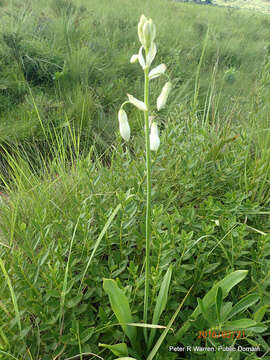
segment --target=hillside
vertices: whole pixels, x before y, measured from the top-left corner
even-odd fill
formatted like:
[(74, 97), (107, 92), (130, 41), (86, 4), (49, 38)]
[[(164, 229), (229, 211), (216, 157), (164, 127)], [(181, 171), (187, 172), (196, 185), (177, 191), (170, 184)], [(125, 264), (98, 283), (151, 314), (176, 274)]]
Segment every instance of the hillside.
[(26, 0), (0, 0), (0, 360), (33, 360), (175, 360), (181, 358), (192, 360), (269, 360), (270, 267), (270, 19), (268, 14), (238, 9), (161, 0)]

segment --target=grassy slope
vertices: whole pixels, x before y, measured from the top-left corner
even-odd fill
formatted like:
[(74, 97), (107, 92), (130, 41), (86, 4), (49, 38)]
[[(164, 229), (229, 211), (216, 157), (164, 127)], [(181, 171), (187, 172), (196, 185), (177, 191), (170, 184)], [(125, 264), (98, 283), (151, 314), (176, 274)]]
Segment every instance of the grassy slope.
[[(116, 134), (116, 113), (127, 92), (142, 98), (141, 72), (138, 66), (129, 64), (129, 58), (138, 48), (136, 25), (141, 12), (152, 17), (157, 25), (158, 62), (165, 62), (175, 85), (167, 108), (158, 117), (162, 129), (161, 146), (154, 158), (153, 175), (153, 237), (151, 302), (155, 301), (157, 288), (170, 262), (174, 266), (168, 307), (160, 322), (166, 325), (190, 285), (194, 288), (174, 326), (177, 330), (197, 304), (196, 297), (202, 297), (213, 284), (213, 279), (220, 279), (235, 269), (249, 269), (248, 278), (228, 296), (232, 302), (255, 290), (259, 292), (261, 299), (245, 316), (252, 315), (261, 305), (270, 303), (268, 281), (270, 269), (269, 254), (269, 179), (270, 169), (269, 146), (269, 67), (264, 67), (270, 35), (264, 25), (269, 19), (265, 16), (187, 4), (131, 2), (99, 0), (83, 2), (87, 9), (77, 22), (72, 15), (67, 23), (47, 1), (33, 2), (30, 11), (21, 7), (20, 20), (4, 13), (1, 32), (12, 33), (15, 28), (23, 37), (20, 54), (28, 67), (26, 54), (39, 59), (53, 59), (63, 73), (58, 82), (54, 83), (55, 68), (37, 67), (32, 71), (42, 75), (37, 85), (12, 58), (13, 54), (2, 45), (1, 69), (6, 89), (2, 89), (2, 103), (12, 101), (13, 91), (25, 91), (18, 105), (4, 108), (1, 116), (6, 119), (6, 125), (2, 124), (3, 139), (12, 138), (12, 145), (5, 157), (11, 168), (9, 197), (1, 210), (1, 227), (7, 248), (1, 245), (0, 256), (4, 260), (18, 303), (22, 328), (21, 335), (14, 317), (14, 309), (8, 286), (1, 273), (0, 302), (0, 348), (21, 359), (50, 360), (58, 355), (61, 360), (85, 352), (97, 353), (107, 359), (115, 359), (99, 347), (98, 343), (114, 343), (123, 340), (107, 299), (102, 289), (102, 277), (119, 279), (131, 299), (135, 321), (141, 321), (143, 296), (143, 268), (145, 192), (144, 154), (141, 118), (136, 111), (128, 112), (132, 129), (132, 142), (125, 146), (117, 136), (107, 136), (112, 146), (103, 144), (107, 154), (100, 156), (105, 124), (109, 133)], [(101, 243), (80, 289), (80, 282), (96, 240), (112, 211), (120, 202), (123, 206)], [(85, 115), (86, 122), (81, 139), (85, 156), (80, 155), (78, 144), (71, 140), (68, 119), (73, 125)], [(199, 77), (201, 87), (194, 105), (194, 85), (208, 21), (210, 25), (209, 38)], [(197, 332), (209, 326), (201, 316), (182, 342), (187, 345), (199, 344)], [(156, 359), (176, 359), (176, 354), (168, 353), (168, 345), (175, 345), (175, 337), (169, 337)], [(31, 37), (40, 16), (50, 19), (43, 34), (37, 35), (34, 42)], [(264, 352), (268, 350), (269, 336), (250, 334), (251, 338), (259, 343)], [(44, 127), (51, 121), (53, 126), (44, 133), (53, 137), (46, 140), (33, 103), (34, 98)], [(23, 146), (17, 146), (9, 128), (17, 131), (20, 125), (26, 131), (19, 139)], [(152, 94), (157, 95), (163, 82), (158, 80), (151, 88)], [(63, 280), (67, 273), (68, 289), (63, 303)], [(210, 358), (211, 354), (201, 356), (193, 354), (191, 359)], [(33, 97), (27, 92), (30, 85)], [(218, 57), (220, 66), (215, 66)]]
[(212, 3), (222, 6), (235, 8), (253, 11), (258, 11), (264, 13), (269, 14), (270, 10), (270, 2), (267, 0), (217, 0)]

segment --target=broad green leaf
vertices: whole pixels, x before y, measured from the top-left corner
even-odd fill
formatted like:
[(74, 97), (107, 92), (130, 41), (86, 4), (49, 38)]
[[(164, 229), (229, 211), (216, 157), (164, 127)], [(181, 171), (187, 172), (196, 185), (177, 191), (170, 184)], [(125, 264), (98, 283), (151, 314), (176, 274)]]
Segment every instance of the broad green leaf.
[(111, 279), (103, 279), (103, 287), (109, 298), (112, 309), (122, 328), (125, 334), (127, 335), (131, 342), (133, 347), (136, 348), (136, 342), (137, 328), (127, 325), (127, 323), (132, 323), (133, 321), (129, 304), (128, 299), (122, 290), (120, 289), (115, 281)]
[(206, 310), (205, 309), (203, 301), (199, 298), (196, 300), (198, 301), (198, 305), (200, 309), (201, 313), (206, 321), (208, 322), (208, 314)]
[(254, 319), (257, 323), (258, 322), (262, 321), (266, 311), (268, 307), (268, 305), (263, 305), (265, 306), (261, 306), (255, 313), (254, 315)]
[(268, 327), (265, 325), (261, 323), (259, 323), (254, 326), (252, 326), (246, 329), (248, 331), (250, 331), (256, 333), (262, 333), (266, 331), (267, 329), (268, 331)]
[(75, 296), (66, 303), (66, 307), (68, 308), (72, 308), (78, 305), (82, 299), (83, 295), (84, 294), (79, 294), (81, 295)]
[(260, 343), (248, 338), (244, 339), (251, 345), (254, 347), (260, 346)]
[(255, 303), (260, 299), (260, 296), (257, 294), (251, 294), (245, 297), (241, 300), (234, 306), (233, 307), (231, 311), (227, 316), (225, 320), (226, 321), (230, 319), (237, 314), (241, 312), (242, 312)]
[[(167, 271), (161, 284), (160, 290), (157, 298), (156, 305), (154, 311), (152, 323), (153, 325), (157, 325), (159, 321), (160, 317), (166, 306), (168, 297), (168, 293), (172, 274), (172, 268), (170, 265)], [(150, 348), (153, 342), (156, 333), (156, 329), (151, 329), (148, 346), (148, 348)]]
[[(223, 296), (223, 300), (227, 296), (231, 289), (235, 286), (245, 278), (248, 272), (247, 270), (238, 270), (228, 275), (223, 279), (213, 286), (211, 290), (207, 293), (203, 299), (205, 309), (207, 309), (213, 305), (215, 301), (215, 297), (216, 293), (218, 287), (221, 287)], [(190, 320), (187, 320), (184, 324), (178, 331), (176, 334), (175, 339), (177, 341), (188, 331), (191, 325)], [(200, 307), (198, 305), (192, 314), (191, 313), (190, 319), (196, 319), (201, 313)]]
[(216, 300), (215, 298), (216, 306), (216, 312), (218, 321), (220, 324), (221, 318), (221, 308), (223, 296), (222, 293), (222, 288), (220, 287), (218, 287), (216, 295)]
[(115, 359), (116, 360), (136, 360), (136, 359), (129, 357), (123, 357)]
[(229, 321), (223, 324), (222, 329), (223, 330), (244, 330), (257, 325), (256, 321), (255, 321), (251, 319), (246, 318), (237, 320), (231, 321)]
[(114, 355), (119, 356), (128, 356), (128, 349), (126, 344), (125, 343), (121, 343), (112, 345), (110, 345), (99, 343), (99, 346), (102, 347), (109, 349)]
[[(231, 289), (245, 278), (248, 272), (247, 270), (238, 270), (228, 275), (223, 279), (213, 286), (211, 290), (204, 296), (203, 300), (204, 306), (206, 310), (214, 304), (215, 300), (216, 292), (218, 287), (221, 287), (223, 296), (223, 299), (227, 296)], [(191, 316), (193, 319), (197, 318), (200, 314), (201, 312), (199, 306), (197, 306)]]

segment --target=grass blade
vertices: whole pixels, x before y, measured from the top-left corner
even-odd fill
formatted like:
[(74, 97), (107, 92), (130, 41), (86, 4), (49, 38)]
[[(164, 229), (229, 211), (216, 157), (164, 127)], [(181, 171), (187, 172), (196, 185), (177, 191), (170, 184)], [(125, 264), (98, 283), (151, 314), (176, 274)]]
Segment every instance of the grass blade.
[(190, 293), (192, 289), (192, 286), (187, 293), (177, 309), (169, 322), (166, 328), (163, 332), (158, 340), (147, 358), (147, 360), (152, 360), (156, 354), (161, 345), (165, 338), (172, 325), (181, 309), (185, 301)]
[[(169, 287), (171, 279), (172, 272), (172, 268), (170, 265), (165, 275), (161, 285), (159, 293), (157, 298), (156, 305), (154, 311), (152, 323), (154, 325), (158, 324), (160, 317), (166, 306), (167, 302)], [(149, 341), (147, 345), (149, 350), (150, 349), (154, 339), (156, 332), (156, 328), (152, 328), (150, 334)]]
[(19, 311), (16, 296), (12, 286), (12, 284), (8, 274), (5, 268), (4, 263), (0, 257), (0, 266), (8, 285), (10, 291), (13, 304), (15, 313), (16, 320), (19, 328), (20, 334), (22, 329), (21, 326)]
[(94, 256), (97, 249), (101, 241), (107, 230), (111, 224), (116, 215), (120, 209), (121, 208), (121, 204), (119, 204), (114, 210), (113, 212), (108, 219), (101, 232), (97, 240), (94, 248), (91, 255), (89, 260), (84, 271), (81, 282), (79, 290), (80, 291), (83, 281), (83, 280), (88, 269)]

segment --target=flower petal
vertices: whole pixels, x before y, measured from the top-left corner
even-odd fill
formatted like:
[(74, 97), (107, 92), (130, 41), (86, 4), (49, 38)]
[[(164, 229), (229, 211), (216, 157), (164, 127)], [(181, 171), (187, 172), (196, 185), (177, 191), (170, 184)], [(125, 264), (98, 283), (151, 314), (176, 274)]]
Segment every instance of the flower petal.
[(131, 95), (129, 94), (127, 94), (128, 98), (129, 98), (129, 102), (131, 103), (135, 106), (140, 110), (145, 111), (147, 111), (147, 108), (145, 103), (137, 99)]
[(150, 71), (149, 76), (149, 80), (151, 80), (158, 77), (163, 74), (164, 74), (166, 70), (166, 66), (165, 64), (161, 64), (159, 65)]
[(147, 55), (146, 62), (147, 66), (151, 67), (150, 66), (154, 59), (156, 55), (157, 51), (156, 45), (153, 41), (150, 46), (149, 51)]
[(138, 59), (141, 66), (144, 71), (146, 65), (145, 60), (142, 53), (143, 47), (142, 45), (139, 50)]

